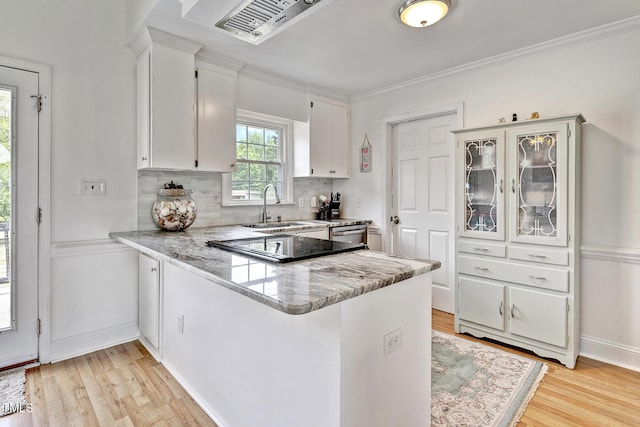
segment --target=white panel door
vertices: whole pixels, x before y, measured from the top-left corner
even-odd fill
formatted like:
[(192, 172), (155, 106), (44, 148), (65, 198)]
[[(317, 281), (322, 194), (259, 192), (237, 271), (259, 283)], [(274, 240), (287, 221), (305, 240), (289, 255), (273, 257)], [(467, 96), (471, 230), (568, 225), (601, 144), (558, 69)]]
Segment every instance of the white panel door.
[(0, 208), (0, 311), (0, 368), (37, 360), (38, 356), (38, 267), (38, 226), (36, 222), (38, 205), (38, 115), (35, 99), (31, 96), (38, 94), (39, 78), (37, 73), (0, 66), (0, 167), (1, 171)]
[(392, 138), (393, 168), (393, 208), (392, 212), (393, 232), (393, 252), (401, 256), (436, 260), (441, 262), (442, 267), (433, 273), (433, 308), (448, 312), (454, 312), (454, 221), (454, 136), (448, 131), (456, 125), (456, 116), (452, 114), (401, 123), (393, 126)]

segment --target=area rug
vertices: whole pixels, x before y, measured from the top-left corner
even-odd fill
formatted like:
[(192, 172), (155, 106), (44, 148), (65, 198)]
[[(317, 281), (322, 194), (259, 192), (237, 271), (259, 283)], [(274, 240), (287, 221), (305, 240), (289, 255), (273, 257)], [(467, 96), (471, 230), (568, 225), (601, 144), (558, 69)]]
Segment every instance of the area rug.
[(432, 331), (432, 379), (431, 426), (515, 426), (549, 367), (545, 364), (478, 343), (436, 331)]
[(25, 373), (25, 369), (19, 369), (0, 373), (0, 417), (21, 410), (27, 406), (27, 402), (24, 395), (26, 378)]

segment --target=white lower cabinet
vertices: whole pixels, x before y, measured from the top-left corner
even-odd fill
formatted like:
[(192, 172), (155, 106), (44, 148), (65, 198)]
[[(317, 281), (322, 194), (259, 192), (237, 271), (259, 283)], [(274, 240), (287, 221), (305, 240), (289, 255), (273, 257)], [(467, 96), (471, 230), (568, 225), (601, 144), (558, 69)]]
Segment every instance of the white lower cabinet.
[(567, 347), (567, 323), (568, 297), (561, 295), (553, 295), (541, 292), (517, 288), (509, 288), (509, 329), (512, 334), (532, 339), (563, 348)]
[(459, 317), (464, 320), (486, 326), (500, 331), (504, 331), (505, 287), (504, 285), (497, 284), (471, 279), (460, 279), (459, 286)]
[(139, 269), (138, 274), (139, 278), (138, 282), (139, 288), (138, 300), (139, 308), (138, 322), (140, 335), (140, 340), (144, 345), (157, 360), (161, 357), (160, 348), (161, 343), (160, 336), (160, 313), (161, 291), (161, 262), (153, 258), (141, 253), (139, 256)]

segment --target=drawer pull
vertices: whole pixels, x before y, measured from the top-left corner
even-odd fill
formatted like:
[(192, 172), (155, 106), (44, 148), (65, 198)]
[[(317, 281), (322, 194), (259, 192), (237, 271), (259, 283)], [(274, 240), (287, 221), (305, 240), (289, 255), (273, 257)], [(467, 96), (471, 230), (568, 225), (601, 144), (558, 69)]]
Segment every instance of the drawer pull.
[(499, 308), (499, 312), (500, 316), (503, 316), (503, 302), (501, 302)]
[(482, 267), (474, 266), (474, 270), (480, 273), (485, 273), (489, 271), (489, 269), (488, 268)]
[(528, 278), (534, 281), (545, 281), (547, 280), (546, 277), (541, 276), (537, 276), (529, 275)]
[(541, 255), (532, 254), (528, 254), (529, 257), (533, 259), (538, 259), (542, 260), (547, 259), (547, 256)]
[(474, 247), (473, 249), (475, 252), (484, 253), (488, 253), (489, 251), (489, 249), (485, 248)]

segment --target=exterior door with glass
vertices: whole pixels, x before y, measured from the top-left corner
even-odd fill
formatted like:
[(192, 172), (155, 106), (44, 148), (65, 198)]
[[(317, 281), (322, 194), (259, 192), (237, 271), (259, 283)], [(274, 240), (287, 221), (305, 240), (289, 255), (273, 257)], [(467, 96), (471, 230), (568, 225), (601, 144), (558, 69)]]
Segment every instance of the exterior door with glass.
[(37, 98), (31, 97), (39, 92), (39, 77), (38, 73), (0, 66), (0, 368), (23, 364), (38, 359), (38, 123)]

